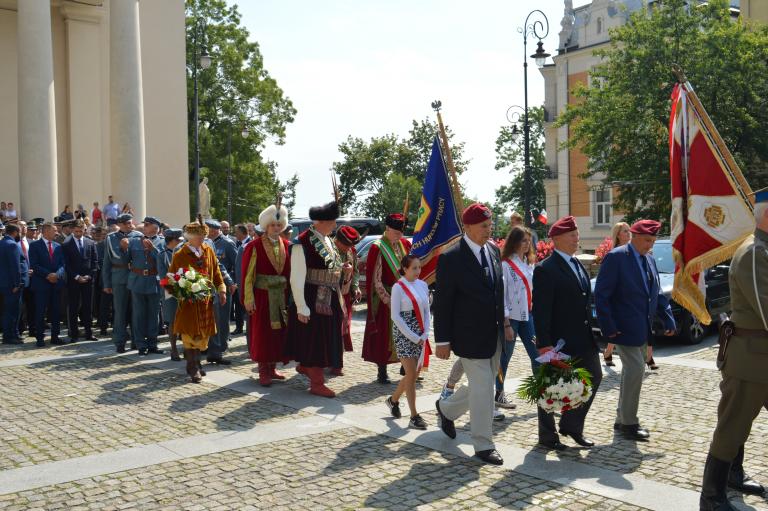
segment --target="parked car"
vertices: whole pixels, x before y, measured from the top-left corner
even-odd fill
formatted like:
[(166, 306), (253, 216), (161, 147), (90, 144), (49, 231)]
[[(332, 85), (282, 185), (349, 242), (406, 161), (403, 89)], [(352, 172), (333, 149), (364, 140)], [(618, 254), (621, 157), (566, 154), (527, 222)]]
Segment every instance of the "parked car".
[[(658, 269), (662, 292), (670, 301), (677, 328), (677, 336), (687, 344), (697, 344), (701, 342), (708, 332), (708, 326), (703, 324), (695, 317), (671, 298), (674, 276), (675, 264), (673, 258), (671, 241), (667, 239), (659, 239), (654, 245), (652, 253)], [(721, 312), (730, 312), (730, 295), (728, 279), (729, 264), (725, 263), (706, 270), (705, 274), (706, 302), (707, 308), (714, 321)], [(591, 318), (593, 331), (597, 336), (603, 337), (597, 322), (593, 293)], [(661, 321), (655, 318), (653, 328), (654, 335), (661, 336), (664, 330)], [(592, 279), (591, 284), (594, 292), (596, 279)]]
[[(377, 219), (366, 217), (343, 216), (337, 219), (337, 227), (344, 225), (349, 225), (355, 228), (359, 232), (364, 235), (379, 235), (383, 234), (384, 228), (384, 223)], [(297, 218), (289, 220), (293, 227), (293, 231), (294, 237), (292, 241), (296, 242), (298, 236), (312, 225), (312, 221), (308, 218)]]

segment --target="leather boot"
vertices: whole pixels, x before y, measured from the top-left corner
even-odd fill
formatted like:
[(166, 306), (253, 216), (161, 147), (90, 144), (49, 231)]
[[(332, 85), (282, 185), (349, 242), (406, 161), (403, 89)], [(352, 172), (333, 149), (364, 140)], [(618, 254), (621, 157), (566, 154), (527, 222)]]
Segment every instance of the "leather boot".
[(277, 364), (274, 363), (270, 364), (270, 375), (272, 380), (285, 380), (286, 378), (285, 376), (276, 370), (276, 365)]
[(260, 386), (268, 387), (272, 384), (271, 365), (266, 363), (258, 363), (259, 381)]
[(331, 398), (335, 397), (335, 393), (325, 385), (323, 369), (318, 367), (313, 367), (309, 368), (305, 368), (310, 379), (310, 387), (309, 392), (319, 396)]
[(383, 384), (387, 384), (392, 383), (388, 376), (387, 371), (387, 365), (385, 364), (378, 365), (378, 369), (377, 382)]
[(727, 483), (728, 487), (746, 494), (757, 495), (762, 495), (765, 491), (763, 486), (754, 480), (744, 472), (743, 466), (744, 454), (744, 446), (742, 445), (734, 461), (732, 462)]
[(731, 464), (730, 462), (720, 460), (709, 454), (706, 461), (703, 480), (702, 489), (700, 497), (700, 511), (735, 511), (728, 501), (726, 488)]
[(199, 356), (200, 350), (194, 349), (189, 350), (185, 350), (185, 355), (188, 356), (187, 361), (187, 371), (190, 376), (192, 383), (200, 383), (202, 379), (199, 368)]
[(342, 368), (332, 368), (330, 372), (331, 375), (336, 376), (344, 376), (344, 373)]

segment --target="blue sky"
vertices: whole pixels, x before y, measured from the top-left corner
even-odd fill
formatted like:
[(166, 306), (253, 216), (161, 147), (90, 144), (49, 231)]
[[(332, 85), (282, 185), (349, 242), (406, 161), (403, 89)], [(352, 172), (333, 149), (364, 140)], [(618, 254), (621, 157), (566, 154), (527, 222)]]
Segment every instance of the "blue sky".
[[(434, 116), (429, 103), (436, 98), (442, 100), (444, 121), (451, 126), (459, 140), (466, 142), (465, 153), (470, 160), (469, 169), (461, 178), (470, 195), (482, 200), (493, 200), (495, 189), (509, 180), (509, 174), (494, 170), (495, 158), (494, 147), (499, 128), (506, 123), (505, 112), (511, 104), (523, 105), (522, 36), (517, 30), (534, 7), (543, 10), (549, 18), (550, 32), (544, 46), (551, 54), (556, 49), (564, 0), (477, 0), (240, 0), (239, 8), (252, 39), (260, 43), (266, 67), (298, 109), (295, 122), (288, 127), (285, 146), (268, 145), (265, 156), (277, 162), (282, 178), (298, 172), (300, 179), (295, 215), (304, 216), (309, 206), (329, 200), (331, 193), (329, 169), (341, 156), (336, 148), (349, 134), (367, 139), (388, 133), (407, 134), (411, 120)], [(543, 103), (543, 80), (532, 59), (529, 63), (529, 101), (531, 106)], [(535, 40), (529, 39), (528, 53), (535, 51)], [(576, 7), (587, 2), (576, 0)]]

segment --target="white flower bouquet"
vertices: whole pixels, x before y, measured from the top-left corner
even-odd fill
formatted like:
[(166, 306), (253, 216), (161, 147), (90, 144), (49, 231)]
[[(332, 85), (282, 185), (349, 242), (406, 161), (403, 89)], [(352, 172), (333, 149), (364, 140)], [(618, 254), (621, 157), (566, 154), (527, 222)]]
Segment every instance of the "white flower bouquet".
[(200, 301), (208, 301), (213, 297), (214, 291), (212, 283), (206, 272), (202, 271), (197, 271), (192, 268), (179, 268), (176, 273), (168, 273), (164, 278), (160, 280), (160, 284), (165, 290), (167, 294), (180, 302), (185, 301), (189, 303)]

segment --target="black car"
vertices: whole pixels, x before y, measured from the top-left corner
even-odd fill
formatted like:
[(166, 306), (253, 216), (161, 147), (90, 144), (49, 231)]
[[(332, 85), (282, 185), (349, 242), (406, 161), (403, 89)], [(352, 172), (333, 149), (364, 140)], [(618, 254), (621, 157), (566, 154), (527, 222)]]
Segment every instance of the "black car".
[[(707, 334), (709, 327), (703, 324), (689, 312), (670, 298), (673, 285), (675, 264), (673, 259), (671, 241), (668, 239), (656, 240), (652, 251), (659, 273), (662, 292), (669, 299), (677, 327), (677, 334), (681, 340), (689, 344), (699, 344)], [(714, 321), (721, 312), (730, 312), (730, 295), (728, 278), (729, 264), (721, 264), (709, 269), (705, 273), (706, 301), (707, 308)], [(592, 312), (592, 328), (596, 335), (602, 336), (597, 321), (593, 293)], [(663, 324), (656, 317), (653, 327), (653, 334), (659, 336), (663, 335)], [(596, 278), (592, 279), (592, 288), (594, 292)]]
[[(362, 236), (371, 235), (381, 235), (384, 231), (384, 224), (381, 220), (365, 217), (359, 217), (345, 216), (337, 219), (337, 226), (349, 225), (355, 228)], [(312, 220), (305, 218), (290, 219), (290, 222), (293, 227), (293, 241), (296, 242), (298, 236), (312, 225)]]

